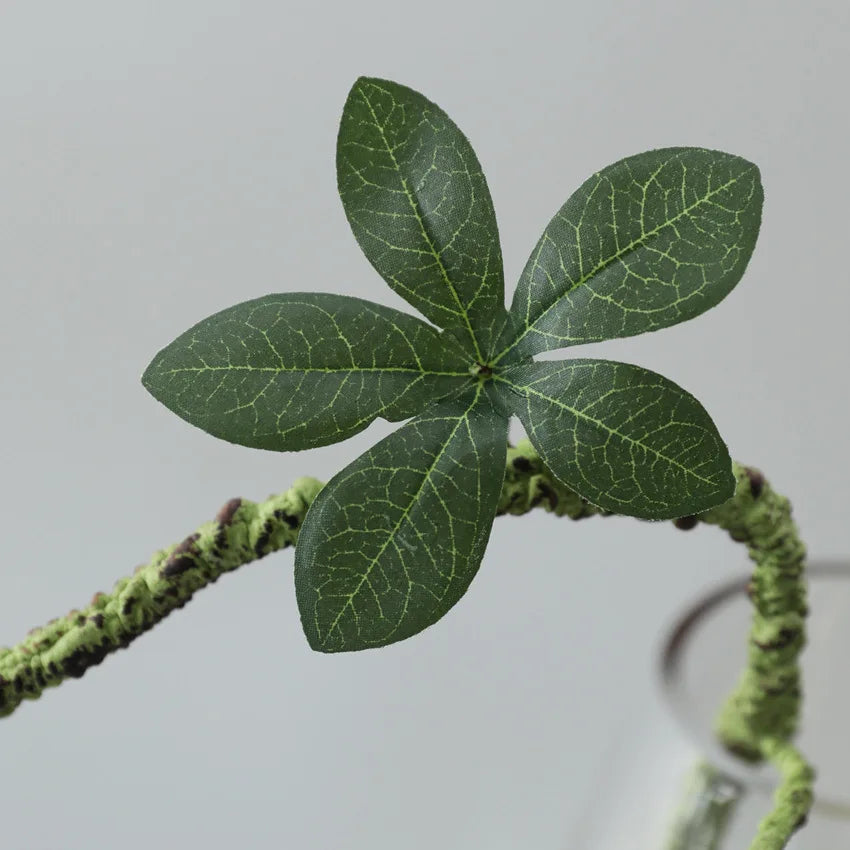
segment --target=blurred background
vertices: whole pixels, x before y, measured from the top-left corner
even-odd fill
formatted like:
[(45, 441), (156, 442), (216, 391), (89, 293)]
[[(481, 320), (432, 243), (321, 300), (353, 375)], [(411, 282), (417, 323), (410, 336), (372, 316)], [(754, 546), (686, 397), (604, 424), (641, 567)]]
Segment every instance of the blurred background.
[[(272, 292), (315, 290), (362, 296), (407, 309), (360, 254), (336, 195), (334, 153), (339, 114), (358, 74), (395, 78), (437, 101), (470, 137), (488, 177), (502, 236), (508, 294), (549, 217), (587, 176), (615, 160), (654, 147), (697, 145), (730, 151), (759, 163), (767, 193), (762, 234), (743, 282), (718, 308), (693, 321), (655, 334), (583, 348), (579, 354), (627, 360), (661, 372), (694, 393), (710, 411), (736, 459), (760, 467), (791, 500), (813, 556), (847, 556), (848, 396), (848, 38), (850, 10), (846, 2), (754, 0), (540, 3), (404, 2), (312, 3), (217, 0), (30, 2), (3, 0), (0, 4), (0, 441), (2, 447), (0, 645), (13, 644), (30, 628), (79, 605), (208, 518), (231, 496), (262, 499), (305, 474), (326, 479), (393, 427), (381, 421), (347, 443), (300, 454), (271, 454), (219, 442), (181, 421), (147, 395), (138, 378), (155, 352), (196, 321), (233, 303)], [(657, 812), (650, 782), (675, 733), (657, 694), (656, 661), (664, 629), (699, 593), (746, 568), (744, 553), (712, 528), (690, 532), (618, 517), (575, 524), (539, 513), (497, 520), (481, 572), (466, 596), (443, 621), (414, 639), (377, 651), (328, 657), (311, 652), (302, 636), (294, 596), (291, 552), (280, 553), (225, 578), (119, 656), (0, 722), (2, 842), (10, 850), (177, 847), (408, 850), (578, 848), (589, 818), (617, 816), (616, 798), (601, 815), (597, 801), (625, 783), (645, 785), (644, 817)]]

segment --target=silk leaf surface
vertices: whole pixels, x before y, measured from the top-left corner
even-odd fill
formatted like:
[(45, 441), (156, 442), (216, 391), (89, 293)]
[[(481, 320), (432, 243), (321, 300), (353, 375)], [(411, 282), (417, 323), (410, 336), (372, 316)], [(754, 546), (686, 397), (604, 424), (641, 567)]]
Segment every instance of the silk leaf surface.
[(530, 440), (554, 475), (593, 504), (616, 513), (651, 519), (666, 519), (698, 513), (723, 502), (733, 495), (735, 485), (729, 453), (709, 416), (697, 400), (674, 382), (641, 367), (607, 360), (577, 359), (529, 363), (505, 368), (495, 379), (505, 398), (523, 424)]
[(478, 570), (488, 539), (504, 477), (507, 440), (507, 419), (495, 412), (484, 384), (476, 383), (452, 400), (438, 403), (384, 439), (331, 479), (310, 508), (299, 536), (295, 557), (296, 593), (304, 629), (311, 647), (326, 652), (359, 650), (400, 641), (436, 622), (460, 599)]
[(497, 358), (514, 358), (553, 349), (652, 331), (692, 318), (720, 302), (739, 281), (752, 253), (760, 226), (763, 195), (758, 168), (743, 158), (718, 151), (695, 148), (666, 148), (625, 158), (593, 175), (571, 196), (550, 222), (523, 271), (511, 305), (511, 324), (501, 336)]
[(283, 451), (312, 448), (343, 440), (362, 430), (378, 416), (394, 422), (417, 414), (435, 399), (455, 393), (470, 380), (464, 356), (458, 345), (418, 318), (372, 302), (346, 296), (317, 293), (285, 293), (247, 301), (210, 316), (181, 335), (155, 357), (144, 374), (143, 383), (156, 398), (187, 421), (220, 438), (246, 446)]
[(497, 225), (489, 190), (478, 159), (468, 140), (441, 108), (411, 89), (390, 81), (362, 78), (354, 84), (344, 107), (337, 144), (338, 191), (355, 236), (368, 259), (390, 287), (437, 325), (456, 329), (467, 350), (481, 362), (488, 356), (505, 319), (503, 267)]

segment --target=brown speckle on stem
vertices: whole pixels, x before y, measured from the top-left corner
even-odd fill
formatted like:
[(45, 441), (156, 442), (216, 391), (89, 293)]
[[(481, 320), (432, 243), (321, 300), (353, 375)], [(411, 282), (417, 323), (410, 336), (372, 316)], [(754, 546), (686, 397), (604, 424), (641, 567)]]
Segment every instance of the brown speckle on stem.
[(296, 528), (299, 524), (299, 518), (290, 514), (289, 514), (282, 509), (278, 509), (274, 511), (275, 518), (283, 521), (291, 528)]
[(230, 500), (223, 505), (216, 515), (216, 521), (225, 526), (227, 526), (231, 524), (236, 513), (242, 503), (242, 499), (237, 497)]
[(744, 470), (749, 480), (751, 496), (755, 499), (759, 498), (763, 490), (765, 483), (765, 479), (763, 475), (759, 470), (747, 467)]
[(198, 533), (193, 533), (177, 544), (169, 556), (160, 574), (164, 578), (168, 578), (177, 576), (187, 571), (196, 565), (196, 561), (192, 554), (195, 550), (195, 544), (200, 536)]

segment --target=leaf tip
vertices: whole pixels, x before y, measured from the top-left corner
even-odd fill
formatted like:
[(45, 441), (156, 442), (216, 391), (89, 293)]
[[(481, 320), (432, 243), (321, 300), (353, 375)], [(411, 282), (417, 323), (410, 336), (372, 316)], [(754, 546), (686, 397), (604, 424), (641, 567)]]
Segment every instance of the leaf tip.
[(145, 368), (140, 377), (140, 382), (145, 389), (156, 399), (160, 401), (160, 397), (157, 391), (157, 372), (156, 365), (160, 355), (158, 353), (148, 364)]
[(376, 77), (361, 75), (356, 78), (349, 91), (348, 99), (367, 88), (377, 86), (398, 85), (391, 81)]

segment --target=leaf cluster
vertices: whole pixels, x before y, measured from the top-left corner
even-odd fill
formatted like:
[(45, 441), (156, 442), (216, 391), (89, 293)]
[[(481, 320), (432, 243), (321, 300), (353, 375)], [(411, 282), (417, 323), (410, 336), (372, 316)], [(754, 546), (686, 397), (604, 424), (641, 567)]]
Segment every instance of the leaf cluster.
[(505, 309), (502, 258), (494, 209), (484, 174), (469, 141), (442, 110), (419, 93), (391, 81), (362, 78), (355, 83), (344, 107), (336, 150), (339, 194), (356, 239), (381, 278), (430, 322), (364, 299), (306, 292), (269, 295), (225, 309), (189, 329), (154, 357), (142, 380), (150, 392), (182, 418), (216, 436), (241, 445), (280, 451), (311, 449), (348, 438), (377, 418), (407, 422), (335, 475), (313, 502), (300, 533), (295, 559), (296, 595), (310, 646), (329, 653), (384, 645), (410, 637), (442, 617), (466, 591), (482, 560), (503, 483), (509, 418), (518, 415), (537, 451), (555, 476), (591, 503), (617, 513), (656, 520), (694, 514), (728, 500), (735, 488), (728, 451), (707, 413), (695, 398), (671, 381), (639, 366), (599, 359), (532, 360), (539, 352), (652, 331), (689, 319), (718, 303), (739, 281), (756, 243), (763, 197), (757, 166), (737, 156), (699, 148), (667, 148), (631, 156), (597, 172), (572, 195), (549, 222), (523, 270), (509, 310)]

